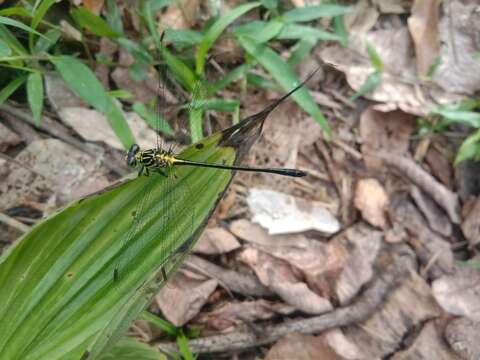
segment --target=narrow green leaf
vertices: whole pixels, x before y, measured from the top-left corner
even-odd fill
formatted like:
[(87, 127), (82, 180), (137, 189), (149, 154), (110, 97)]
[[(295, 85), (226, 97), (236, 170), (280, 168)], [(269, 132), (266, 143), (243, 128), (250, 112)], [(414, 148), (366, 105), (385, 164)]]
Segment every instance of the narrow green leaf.
[(256, 87), (267, 89), (274, 91), (281, 91), (281, 89), (278, 85), (278, 84), (271, 80), (254, 73), (251, 73), (247, 74), (247, 83)]
[(339, 42), (344, 46), (347, 47), (349, 42), (349, 35), (345, 25), (344, 19), (344, 15), (342, 15), (334, 17), (333, 23), (334, 23), (335, 32), (340, 38)]
[(196, 72), (198, 76), (203, 74), (207, 53), (210, 48), (224, 30), (239, 17), (247, 12), (260, 5), (257, 1), (253, 3), (250, 3), (241, 5), (231, 10), (226, 14), (217, 20), (208, 30), (205, 34), (201, 42), (198, 47), (196, 57)]
[(367, 41), (367, 52), (373, 67), (377, 71), (383, 71), (384, 66), (382, 61), (379, 55), (371, 43)]
[(2, 39), (13, 51), (16, 55), (28, 55), (28, 53), (24, 46), (22, 45), (10, 31), (7, 27), (1, 24), (0, 25), (0, 39)]
[(203, 131), (202, 127), (203, 113), (202, 109), (195, 108), (190, 111), (189, 115), (190, 129), (190, 134), (192, 141), (192, 142), (196, 142), (200, 141), (203, 137)]
[(167, 135), (173, 136), (175, 133), (171, 127), (166, 119), (162, 117), (158, 114), (148, 110), (144, 104), (139, 102), (133, 103), (132, 109), (154, 129), (163, 133)]
[(234, 32), (236, 35), (250, 38), (250, 40), (260, 43), (268, 42), (270, 40), (276, 37), (281, 31), (285, 24), (282, 22), (276, 19), (267, 22), (265, 21), (252, 21), (245, 24), (237, 27)]
[(212, 85), (212, 93), (215, 93), (225, 88), (242, 77), (246, 75), (250, 68), (250, 64), (242, 64), (234, 69), (228, 73), (223, 77)]
[(0, 57), (6, 57), (11, 55), (12, 53), (12, 51), (7, 42), (6, 42), (0, 38)]
[(0, 91), (0, 105), (4, 103), (25, 81), (27, 78), (27, 76), (19, 76), (11, 81), (10, 83), (1, 90)]
[(45, 34), (45, 36), (48, 40), (39, 37), (35, 44), (34, 49), (34, 53), (37, 54), (43, 54), (48, 52), (52, 46), (54, 46), (60, 38), (62, 33), (58, 30), (54, 29), (49, 29)]
[(180, 45), (195, 45), (201, 42), (203, 35), (202, 33), (189, 29), (166, 29), (165, 34), (165, 40), (172, 42), (177, 46)]
[(1, 9), (0, 12), (0, 16), (7, 16), (5, 17), (11, 16), (30, 17), (30, 13), (23, 7), (8, 7), (10, 8)]
[(42, 37), (46, 37), (44, 35), (38, 32), (32, 28), (16, 20), (8, 18), (9, 17), (0, 16), (0, 24), (2, 24), (15, 27)]
[(144, 47), (139, 44), (128, 39), (123, 37), (116, 39), (116, 42), (135, 57), (136, 59), (141, 61), (147, 64), (153, 64), (154, 60), (150, 53)]
[(95, 35), (99, 36), (103, 36), (113, 38), (120, 36), (120, 34), (113, 29), (103, 18), (94, 14), (84, 7), (81, 7), (74, 9), (70, 12), (73, 18), (77, 24), (81, 27), (86, 29)]
[(133, 97), (134, 95), (130, 92), (126, 90), (122, 89), (116, 89), (118, 90), (114, 90), (108, 91), (108, 94), (115, 98), (122, 99), (129, 99)]
[(340, 35), (319, 29), (308, 26), (301, 25), (295, 24), (286, 24), (281, 30), (277, 37), (279, 39), (302, 39), (307, 37), (314, 38), (318, 40), (323, 40), (328, 41), (328, 40), (341, 42), (343, 39)]
[(432, 114), (439, 115), (443, 117), (442, 121), (443, 125), (449, 125), (455, 123), (459, 123), (471, 126), (471, 127), (478, 128), (480, 127), (480, 112), (470, 111), (455, 110), (451, 110), (439, 108), (433, 111), (432, 110)]
[(270, 10), (276, 9), (278, 6), (278, 0), (261, 0), (261, 2), (262, 6)]
[[(257, 44), (246, 38), (238, 37), (239, 41), (243, 48), (255, 58), (272, 76), (287, 92), (293, 88), (300, 82), (290, 67), (278, 54), (268, 47), (262, 44)], [(329, 137), (331, 134), (331, 130), (324, 116), (307, 90), (304, 88), (291, 95), (299, 105), (317, 121)]]
[(183, 335), (177, 337), (176, 341), (183, 359), (186, 360), (193, 360), (196, 358), (195, 357), (191, 351), (188, 344), (188, 339)]
[(480, 156), (480, 132), (478, 129), (477, 131), (465, 139), (458, 151), (454, 162), (456, 166), (457, 165), (462, 162), (468, 160), (477, 160)]
[(107, 0), (107, 4), (106, 2), (107, 8), (106, 17), (107, 21), (110, 26), (115, 32), (119, 34), (123, 34), (123, 23), (121, 17), (120, 11), (116, 0)]
[(374, 91), (380, 82), (383, 74), (381, 71), (375, 71), (367, 77), (366, 81), (364, 82), (360, 88), (350, 99), (352, 101), (356, 100), (358, 97), (363, 96)]
[(327, 17), (333, 17), (345, 14), (350, 11), (350, 8), (345, 6), (329, 4), (323, 4), (325, 5), (308, 6), (294, 9), (282, 14), (286, 22), (306, 22), (314, 20), (318, 18)]
[(152, 324), (158, 328), (171, 335), (176, 336), (180, 334), (181, 330), (182, 329), (178, 328), (166, 320), (147, 311), (142, 312), (142, 319)]
[(226, 99), (218, 98), (210, 98), (208, 99), (199, 99), (194, 102), (192, 109), (200, 109), (204, 111), (210, 110), (214, 110), (224, 112), (234, 112), (239, 105), (239, 101), (237, 100)]
[(114, 103), (112, 99), (107, 93), (100, 82), (89, 68), (81, 62), (75, 58), (70, 56), (62, 56), (52, 60), (60, 74), (70, 88), (81, 98), (99, 111), (105, 114), (112, 128), (126, 149), (127, 149), (135, 142), (134, 137), (127, 123), (124, 115), (120, 108)]
[(46, 13), (47, 13), (51, 6), (57, 2), (56, 0), (43, 0), (39, 5), (34, 11), (31, 23), (31, 28), (36, 29), (39, 24), (43, 19)]
[(171, 73), (178, 82), (188, 91), (192, 92), (194, 89), (197, 82), (197, 78), (194, 72), (181, 60), (170, 53), (165, 47), (161, 47), (161, 52), (162, 56), (166, 62), (169, 69)]
[(318, 42), (316, 38), (312, 37), (306, 37), (297, 42), (293, 48), (293, 50), (287, 62), (292, 67), (295, 65), (307, 56)]
[(27, 97), (30, 108), (32, 112), (36, 127), (40, 125), (41, 117), (43, 106), (44, 93), (42, 73), (38, 72), (33, 72), (28, 76), (27, 83)]

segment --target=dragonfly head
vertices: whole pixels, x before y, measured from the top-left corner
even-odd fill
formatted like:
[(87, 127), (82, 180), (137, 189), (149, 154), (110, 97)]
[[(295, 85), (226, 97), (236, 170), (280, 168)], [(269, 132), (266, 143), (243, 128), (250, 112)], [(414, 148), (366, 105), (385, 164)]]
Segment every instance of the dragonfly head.
[(126, 157), (126, 161), (128, 166), (132, 167), (136, 167), (137, 163), (137, 158), (136, 156), (140, 150), (140, 149), (139, 145), (135, 144), (133, 144), (128, 151)]

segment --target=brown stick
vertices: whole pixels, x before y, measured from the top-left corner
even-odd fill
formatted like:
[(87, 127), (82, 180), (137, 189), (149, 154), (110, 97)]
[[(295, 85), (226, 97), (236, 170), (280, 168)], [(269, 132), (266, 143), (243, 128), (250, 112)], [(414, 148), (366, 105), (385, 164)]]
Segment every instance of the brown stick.
[[(189, 341), (189, 346), (193, 353), (208, 353), (230, 351), (237, 351), (274, 342), (282, 337), (294, 332), (299, 332), (305, 334), (315, 334), (335, 327), (344, 326), (363, 321), (369, 318), (383, 302), (390, 290), (397, 286), (407, 273), (406, 266), (401, 266), (394, 264), (392, 270), (386, 272), (375, 280), (370, 288), (365, 291), (355, 303), (346, 307), (338, 309), (326, 314), (305, 319), (301, 318), (276, 325), (265, 326), (262, 330), (263, 336), (259, 337), (252, 331), (247, 330), (237, 331), (227, 334), (207, 337), (196, 339)], [(178, 351), (176, 344), (172, 342), (164, 342), (158, 344), (160, 351), (171, 354)]]

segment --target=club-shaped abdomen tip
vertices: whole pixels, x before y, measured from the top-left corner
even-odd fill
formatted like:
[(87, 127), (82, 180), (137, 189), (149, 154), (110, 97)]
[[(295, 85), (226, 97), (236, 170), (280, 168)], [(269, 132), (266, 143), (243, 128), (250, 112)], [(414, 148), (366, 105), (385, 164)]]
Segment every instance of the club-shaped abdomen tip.
[(299, 170), (295, 170), (295, 175), (292, 176), (299, 177), (304, 177), (308, 175), (309, 174), (305, 171)]

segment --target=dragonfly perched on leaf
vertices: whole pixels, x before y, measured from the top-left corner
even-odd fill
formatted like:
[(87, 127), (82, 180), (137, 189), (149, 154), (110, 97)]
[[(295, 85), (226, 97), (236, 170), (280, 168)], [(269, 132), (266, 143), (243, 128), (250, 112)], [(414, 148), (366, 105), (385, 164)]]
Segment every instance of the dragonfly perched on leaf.
[[(239, 171), (269, 173), (279, 175), (293, 177), (302, 177), (308, 175), (304, 171), (296, 169), (278, 168), (269, 168), (238, 165), (240, 158), (234, 160), (233, 164), (228, 164), (225, 160), (221, 162), (213, 161), (203, 161), (193, 160), (181, 154), (176, 154), (171, 147), (167, 149), (162, 147), (157, 131), (157, 142), (154, 148), (142, 149), (136, 144), (132, 144), (125, 157), (128, 166), (138, 171), (138, 176), (159, 176), (165, 179), (164, 183), (167, 188), (178, 186), (184, 182), (182, 186), (184, 190), (182, 197), (187, 203), (192, 191), (198, 191), (194, 184), (180, 178), (176, 173), (176, 169), (180, 167), (197, 167), (215, 169), (219, 171)], [(314, 73), (312, 73), (303, 82), (256, 114), (250, 116), (220, 133), (219, 146), (231, 142), (233, 138), (238, 142), (246, 142), (251, 143), (261, 132), (265, 119), (277, 106), (295, 92), (302, 88)], [(143, 219), (143, 213), (145, 205), (149, 198), (149, 192), (146, 188), (144, 197), (139, 202), (139, 206), (135, 213), (134, 224), (128, 236), (124, 241), (123, 247), (127, 247), (134, 235), (148, 219)], [(168, 261), (172, 256), (184, 254), (190, 247), (193, 242), (193, 238), (189, 238), (170, 251), (170, 255), (165, 256), (164, 262)], [(174, 209), (179, 203), (179, 199), (164, 199), (168, 204), (165, 208), (165, 213), (160, 215), (167, 223), (170, 217), (169, 213), (179, 211)], [(114, 269), (113, 278), (115, 282), (119, 280), (124, 262), (120, 256), (120, 261)], [(186, 218), (195, 215), (195, 207), (193, 203), (185, 210), (180, 210)], [(167, 280), (167, 272), (162, 264), (160, 268), (163, 282)], [(205, 145), (201, 141), (194, 146), (200, 153)], [(164, 116), (158, 115), (158, 122), (163, 121)], [(195, 97), (192, 101), (196, 101)]]

